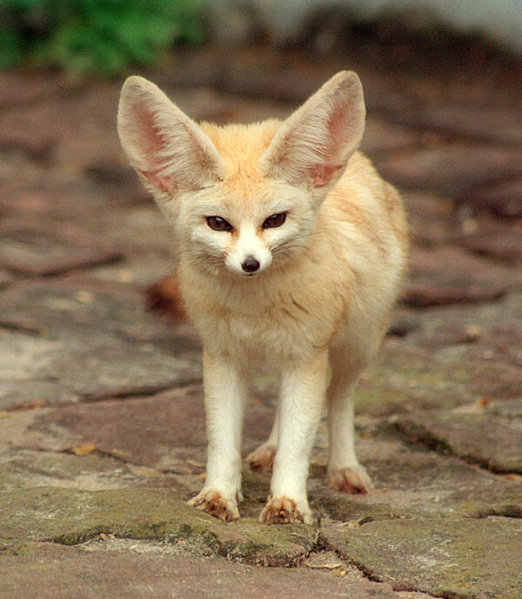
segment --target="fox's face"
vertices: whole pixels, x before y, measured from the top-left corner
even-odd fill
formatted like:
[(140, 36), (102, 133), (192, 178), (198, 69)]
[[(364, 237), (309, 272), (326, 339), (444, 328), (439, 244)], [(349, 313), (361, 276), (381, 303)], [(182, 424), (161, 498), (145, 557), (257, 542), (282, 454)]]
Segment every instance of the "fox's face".
[[(288, 211), (284, 210), (266, 217), (241, 219), (232, 217), (227, 219), (220, 216), (213, 216), (205, 217), (206, 223), (210, 229), (216, 232), (226, 232), (230, 235), (215, 235), (209, 236), (207, 232), (200, 235), (201, 244), (203, 249), (208, 248), (208, 255), (213, 254), (217, 251), (223, 257), (226, 268), (233, 273), (252, 276), (263, 271), (271, 265), (273, 253), (283, 246), (288, 236), (280, 231), (275, 232), (268, 229), (280, 228), (285, 224)], [(285, 227), (285, 233), (288, 233), (288, 227)]]
[(246, 277), (256, 276), (271, 268), (276, 268), (295, 257), (303, 249), (303, 242), (311, 232), (315, 219), (313, 207), (305, 191), (290, 193), (281, 185), (268, 182), (254, 186), (244, 193), (225, 184), (216, 184), (205, 190), (180, 198), (180, 211), (173, 220), (182, 251), (187, 252), (191, 261), (201, 267), (217, 273), (223, 269), (235, 275)]
[(118, 128), (122, 144), (133, 166), (175, 228), (179, 249), (193, 265), (218, 274), (224, 271), (242, 277), (253, 277), (294, 258), (305, 248), (314, 226), (322, 202), (343, 171), (362, 136), (364, 125), (364, 104), (360, 82), (354, 73), (340, 73), (327, 83), (284, 123), (274, 121), (244, 126), (237, 125), (220, 128), (209, 124), (197, 125), (182, 112), (153, 84), (139, 77), (130, 77), (123, 87), (118, 116)]

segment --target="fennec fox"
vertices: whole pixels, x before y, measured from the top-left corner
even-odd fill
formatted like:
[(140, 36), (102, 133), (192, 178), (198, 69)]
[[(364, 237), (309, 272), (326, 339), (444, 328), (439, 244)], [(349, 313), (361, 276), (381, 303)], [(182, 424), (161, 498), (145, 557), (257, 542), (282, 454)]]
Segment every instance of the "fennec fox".
[(265, 523), (313, 522), (306, 489), (310, 452), (325, 402), (329, 432), (328, 485), (338, 490), (363, 493), (371, 489), (371, 481), (355, 456), (352, 393), (359, 375), (376, 354), (386, 331), (390, 312), (397, 296), (407, 249), (407, 225), (398, 192), (378, 176), (368, 159), (356, 151), (364, 131), (365, 109), (361, 84), (355, 72), (340, 72), (328, 82), (284, 122), (274, 120), (248, 125), (216, 126), (192, 121), (152, 83), (140, 77), (130, 77), (123, 86), (118, 115), (119, 137), (129, 160), (173, 226), (180, 288), (185, 307), (202, 338), (204, 383), (208, 444), (208, 461), (204, 488), (189, 504), (226, 521), (239, 519), (238, 502), (241, 498), (241, 439), (243, 408), (248, 391), (248, 373), (253, 362), (260, 361), (280, 375), (280, 394), (274, 426), (267, 441), (246, 458), (252, 469), (273, 471), (268, 501), (259, 518)]

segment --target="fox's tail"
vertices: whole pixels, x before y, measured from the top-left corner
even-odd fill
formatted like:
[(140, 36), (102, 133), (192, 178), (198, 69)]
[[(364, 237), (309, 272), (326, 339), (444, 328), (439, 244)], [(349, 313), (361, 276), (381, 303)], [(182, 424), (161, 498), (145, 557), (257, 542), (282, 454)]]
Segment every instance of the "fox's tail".
[(179, 288), (179, 284), (176, 275), (172, 274), (162, 279), (147, 289), (147, 308), (151, 310), (155, 310), (167, 313), (175, 318), (175, 320), (185, 320), (188, 318), (184, 308)]

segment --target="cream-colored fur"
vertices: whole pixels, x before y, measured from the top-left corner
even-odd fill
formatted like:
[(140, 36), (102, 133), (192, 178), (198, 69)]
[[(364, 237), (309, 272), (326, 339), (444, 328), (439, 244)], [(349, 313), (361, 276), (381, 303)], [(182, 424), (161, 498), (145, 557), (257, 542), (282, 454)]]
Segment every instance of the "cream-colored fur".
[(359, 375), (378, 351), (399, 289), (407, 248), (407, 226), (399, 194), (378, 176), (368, 159), (356, 151), (364, 130), (364, 105), (361, 84), (354, 73), (341, 72), (330, 80), (285, 122), (269, 121), (259, 124), (219, 127), (206, 123), (198, 125), (175, 107), (155, 85), (139, 77), (130, 77), (123, 87), (118, 117), (119, 135), (130, 161), (173, 225), (180, 286), (186, 308), (202, 338), (208, 445), (207, 475), (203, 490), (189, 503), (226, 521), (239, 518), (238, 501), (241, 497), (241, 421), (251, 365), (260, 360), (281, 375), (281, 389), (274, 427), (268, 441), (246, 458), (252, 469), (273, 470), (269, 499), (260, 517), (263, 522), (313, 521), (306, 490), (309, 457), (323, 408), (327, 402), (330, 448), (327, 475), (330, 487), (348, 492), (366, 492), (372, 485), (354, 450), (352, 392)]

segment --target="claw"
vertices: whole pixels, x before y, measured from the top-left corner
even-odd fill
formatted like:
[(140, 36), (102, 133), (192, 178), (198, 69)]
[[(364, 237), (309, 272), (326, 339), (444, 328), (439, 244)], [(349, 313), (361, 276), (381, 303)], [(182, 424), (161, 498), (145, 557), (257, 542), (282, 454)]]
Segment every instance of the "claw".
[(298, 509), (296, 501), (284, 496), (277, 498), (270, 498), (267, 504), (263, 510), (259, 518), (260, 522), (268, 524), (285, 524), (295, 522), (299, 522), (309, 524), (313, 524), (313, 519), (311, 511), (306, 505), (306, 509)]
[(239, 512), (236, 499), (225, 499), (219, 491), (213, 490), (202, 490), (198, 495), (188, 501), (188, 504), (226, 522), (235, 521), (239, 519)]

